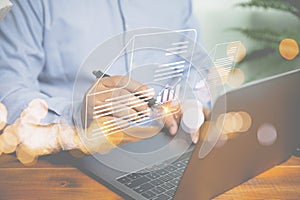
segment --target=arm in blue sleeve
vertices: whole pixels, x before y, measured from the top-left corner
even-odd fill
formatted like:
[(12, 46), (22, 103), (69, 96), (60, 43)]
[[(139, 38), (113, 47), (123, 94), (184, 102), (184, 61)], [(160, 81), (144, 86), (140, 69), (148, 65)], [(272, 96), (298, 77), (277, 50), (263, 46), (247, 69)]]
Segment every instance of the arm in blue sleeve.
[(12, 123), (19, 117), (21, 112), (27, 107), (30, 101), (38, 98), (43, 99), (48, 103), (49, 111), (48, 115), (45, 120), (46, 123), (51, 123), (61, 117), (67, 119), (71, 124), (72, 120), (71, 114), (72, 106), (71, 100), (58, 97), (51, 97), (40, 92), (38, 78), (45, 64), (45, 53), (43, 47), (44, 11), (43, 2), (39, 0), (24, 0), (20, 1), (13, 1), (14, 6), (11, 11), (0, 25), (0, 97), (0, 101), (4, 103), (8, 110), (8, 122)]

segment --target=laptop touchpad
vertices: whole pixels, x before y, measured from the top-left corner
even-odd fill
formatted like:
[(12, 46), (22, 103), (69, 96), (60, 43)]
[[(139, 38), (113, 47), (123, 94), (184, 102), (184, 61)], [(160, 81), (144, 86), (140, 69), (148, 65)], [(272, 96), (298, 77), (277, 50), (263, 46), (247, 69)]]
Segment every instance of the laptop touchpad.
[(170, 158), (174, 158), (175, 159), (187, 151), (191, 145), (191, 141), (189, 135), (180, 130), (179, 130), (176, 136), (170, 136), (166, 133), (162, 132), (150, 138), (144, 139), (140, 141), (126, 144), (116, 148), (112, 150), (106, 154), (97, 154), (97, 159), (103, 163), (111, 167), (120, 171), (128, 171), (128, 172), (140, 170), (140, 169), (151, 166), (157, 163), (160, 163)]

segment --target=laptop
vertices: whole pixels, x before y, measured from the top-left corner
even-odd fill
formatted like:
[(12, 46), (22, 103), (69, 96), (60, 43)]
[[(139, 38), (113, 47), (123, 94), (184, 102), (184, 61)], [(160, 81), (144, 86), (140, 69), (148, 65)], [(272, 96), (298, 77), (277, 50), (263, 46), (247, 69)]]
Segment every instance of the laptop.
[[(245, 85), (220, 96), (214, 104), (212, 111), (212, 121), (218, 119), (222, 114), (244, 112), (250, 116), (250, 126), (241, 132), (229, 134), (228, 138), (222, 142), (218, 141), (214, 144), (208, 142), (209, 129), (200, 131), (201, 139), (197, 144), (187, 147), (179, 142), (171, 147), (169, 152), (165, 151), (151, 156), (145, 155), (145, 159), (139, 154), (123, 155), (113, 151), (106, 154), (99, 154), (84, 157), (78, 160), (78, 166), (86, 173), (126, 199), (152, 200), (171, 199), (181, 200), (186, 199), (195, 199), (199, 200), (211, 199), (273, 167), (289, 159), (300, 142), (300, 109), (299, 105), (300, 99), (300, 92), (296, 89), (300, 82), (300, 69)], [(151, 138), (121, 146), (128, 151), (138, 150), (145, 152), (161, 148), (174, 139), (163, 131), (161, 133)], [(185, 137), (184, 131), (180, 130), (176, 137)], [(121, 170), (121, 165), (126, 165), (126, 170)], [(224, 104), (226, 108), (226, 113), (224, 113)]]

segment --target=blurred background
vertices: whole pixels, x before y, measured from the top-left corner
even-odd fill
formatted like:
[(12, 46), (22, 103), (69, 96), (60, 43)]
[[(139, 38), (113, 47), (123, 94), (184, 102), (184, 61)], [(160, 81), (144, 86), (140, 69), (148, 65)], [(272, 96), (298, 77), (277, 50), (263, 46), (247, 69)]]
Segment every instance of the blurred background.
[[(299, 43), (300, 45), (300, 1), (296, 0), (228, 0), (224, 1), (216, 0), (194, 0), (194, 12), (200, 22), (203, 41), (205, 47), (210, 51), (216, 44), (240, 40), (247, 50), (247, 56), (235, 66), (241, 69), (245, 75), (245, 82), (253, 81), (259, 79), (295, 69), (300, 68)], [(284, 39), (290, 38), (282, 43)]]

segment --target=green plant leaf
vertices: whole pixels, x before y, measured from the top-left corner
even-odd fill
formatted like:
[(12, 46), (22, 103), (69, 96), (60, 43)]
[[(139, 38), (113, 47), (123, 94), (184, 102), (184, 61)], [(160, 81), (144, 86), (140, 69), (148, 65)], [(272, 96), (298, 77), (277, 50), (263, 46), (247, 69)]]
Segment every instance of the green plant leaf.
[[(277, 0), (249, 0), (251, 1), (236, 4), (237, 6), (244, 7), (260, 7), (266, 9), (270, 8), (271, 9), (282, 10), (280, 11), (288, 12), (300, 18), (300, 10), (289, 1)], [(294, 0), (296, 1), (298, 0)]]
[(286, 38), (292, 38), (298, 42), (300, 45), (300, 33), (298, 32), (291, 31), (275, 32), (274, 30), (266, 29), (257, 29), (239, 28), (232, 28), (231, 30), (239, 32), (248, 38), (257, 41), (261, 43), (266, 47), (272, 48), (274, 49), (278, 49), (278, 46), (281, 41), (282, 40)]
[(247, 55), (243, 61), (241, 62), (246, 62), (250, 60), (257, 59), (267, 56), (276, 52), (276, 50), (274, 48), (270, 47), (265, 47), (262, 49), (255, 50), (247, 54)]

